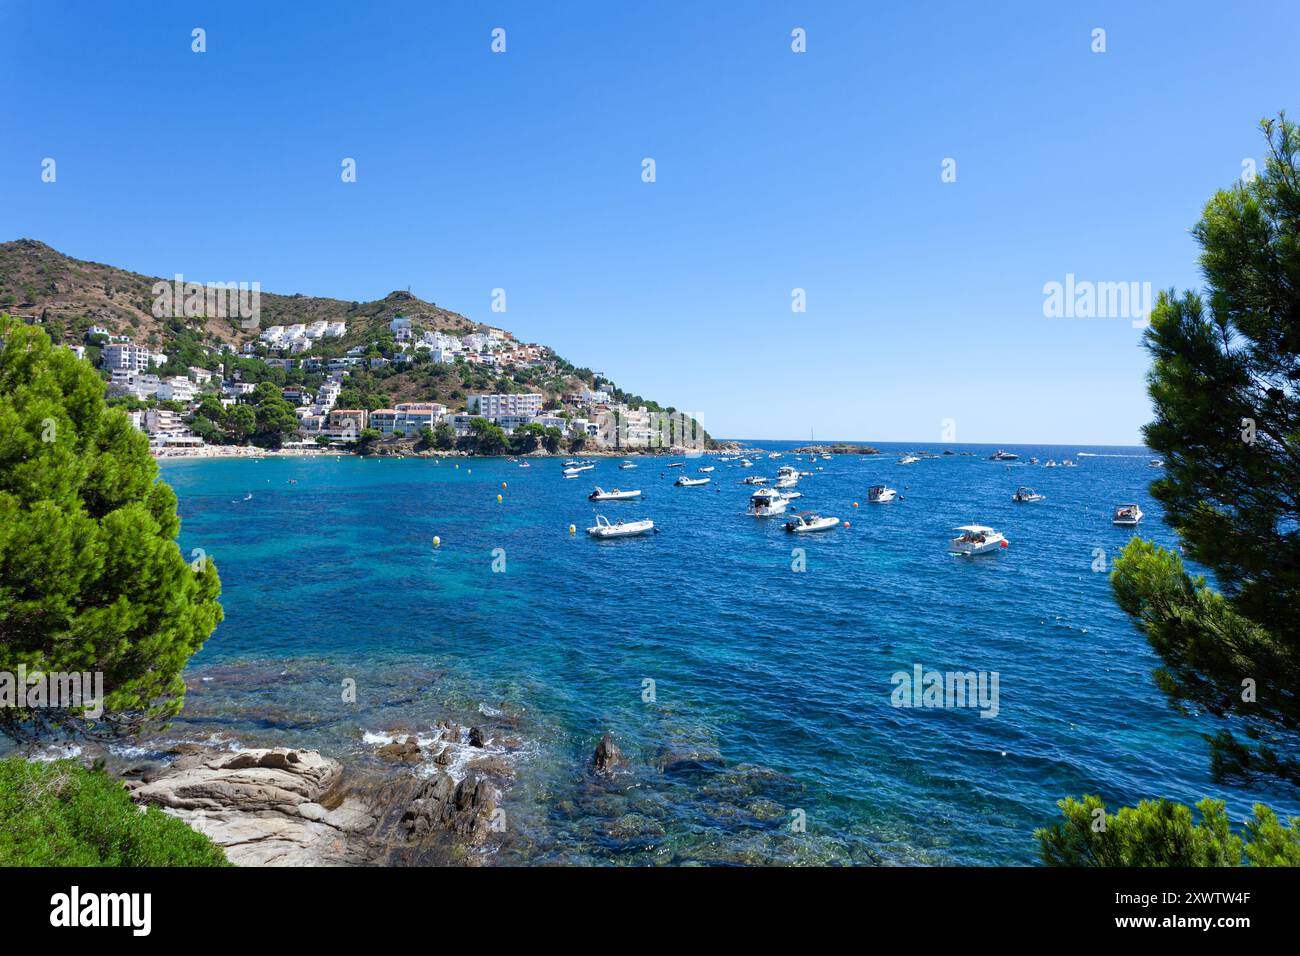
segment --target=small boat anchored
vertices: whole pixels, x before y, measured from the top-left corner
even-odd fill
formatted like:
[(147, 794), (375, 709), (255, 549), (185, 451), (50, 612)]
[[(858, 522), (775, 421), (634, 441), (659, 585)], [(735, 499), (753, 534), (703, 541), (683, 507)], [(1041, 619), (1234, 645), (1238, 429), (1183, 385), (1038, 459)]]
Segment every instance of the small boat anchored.
[(989, 460), (996, 461), (1011, 461), (1016, 460), (1020, 457), (1016, 454), (999, 449), (994, 454), (990, 456)]
[(1137, 503), (1117, 505), (1113, 517), (1113, 524), (1119, 526), (1137, 526), (1143, 517), (1143, 513)]
[(829, 516), (824, 517), (814, 512), (806, 511), (795, 514), (792, 519), (784, 525), (786, 531), (792, 533), (807, 533), (825, 531), (837, 527), (841, 522), (837, 517)]
[(691, 478), (683, 475), (674, 482), (674, 486), (685, 487), (689, 487), (703, 485), (707, 484), (711, 482), (711, 478), (707, 477), (701, 478)]
[(920, 458), (911, 454), (906, 454), (897, 461), (898, 464), (903, 465), (908, 465), (916, 463), (920, 461)]
[(593, 501), (609, 501), (632, 500), (639, 498), (642, 495), (640, 489), (624, 491), (617, 488), (610, 491), (606, 491), (597, 485), (594, 490), (587, 498)]
[(1046, 500), (1046, 496), (1038, 493), (1030, 488), (1023, 486), (1017, 489), (1016, 493), (1012, 496), (1011, 501), (1019, 503), (1036, 502)]
[(596, 515), (596, 525), (587, 528), (588, 535), (600, 539), (605, 539), (636, 536), (648, 533), (654, 530), (654, 522), (649, 519), (627, 522), (620, 520), (612, 524), (604, 515)]
[(639, 466), (634, 462), (628, 461), (624, 461), (618, 466), (622, 470), (630, 470), (635, 469)]
[(885, 485), (875, 485), (868, 489), (867, 499), (869, 503), (888, 503), (897, 500), (897, 491)]
[(778, 492), (771, 489), (764, 488), (757, 491), (751, 496), (749, 506), (746, 514), (755, 517), (765, 517), (782, 515), (787, 510), (790, 500)]
[(953, 529), (963, 533), (949, 542), (949, 553), (962, 556), (973, 556), (995, 552), (1009, 546), (1003, 534), (988, 526), (971, 524)]

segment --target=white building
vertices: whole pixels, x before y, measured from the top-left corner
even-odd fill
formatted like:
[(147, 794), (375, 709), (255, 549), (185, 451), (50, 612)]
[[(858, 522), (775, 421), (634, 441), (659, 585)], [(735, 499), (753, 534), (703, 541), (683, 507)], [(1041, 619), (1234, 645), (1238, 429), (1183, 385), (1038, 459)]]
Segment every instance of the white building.
[(467, 409), (470, 414), (491, 419), (495, 419), (502, 416), (524, 416), (530, 419), (542, 412), (543, 396), (539, 393), (522, 393), (520, 394), (476, 394), (467, 397)]
[(101, 351), (101, 367), (110, 371), (120, 369), (131, 371), (145, 371), (155, 364), (164, 364), (167, 356), (151, 352), (145, 347), (126, 342), (107, 345)]

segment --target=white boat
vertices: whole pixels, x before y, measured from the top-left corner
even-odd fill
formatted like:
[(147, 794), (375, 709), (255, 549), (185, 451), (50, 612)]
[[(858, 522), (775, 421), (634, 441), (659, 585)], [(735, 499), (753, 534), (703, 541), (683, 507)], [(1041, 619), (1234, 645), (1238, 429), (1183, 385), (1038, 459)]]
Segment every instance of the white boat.
[(777, 475), (779, 477), (784, 477), (788, 476), (795, 477), (799, 476), (800, 472), (793, 466), (789, 465), (783, 465), (778, 468)]
[(832, 456), (830, 454), (826, 454), (822, 456), (822, 460), (828, 461), (832, 460)]
[(701, 473), (710, 473), (715, 470), (715, 466), (710, 465), (708, 466), (702, 466), (697, 470)]
[(949, 548), (950, 553), (967, 556), (981, 555), (997, 551), (1008, 546), (1003, 534), (990, 527), (971, 524), (953, 529), (963, 533), (950, 541)]
[(784, 513), (788, 509), (789, 501), (784, 495), (770, 489), (760, 489), (751, 496), (747, 514), (756, 517), (776, 516)]
[(1020, 457), (1016, 454), (999, 449), (994, 454), (990, 456), (989, 460), (998, 461), (1009, 461), (1016, 460)]
[(896, 462), (901, 465), (908, 465), (916, 463), (920, 460), (917, 456), (910, 454), (906, 454)]
[(616, 488), (611, 491), (606, 491), (597, 485), (595, 489), (588, 497), (591, 501), (608, 501), (633, 500), (641, 496), (641, 490), (632, 490), (624, 491)]
[(707, 477), (701, 478), (691, 478), (683, 475), (674, 482), (674, 486), (687, 487), (709, 484), (712, 479)]
[(781, 457), (781, 453), (777, 452), (770, 452), (767, 457), (770, 459), (776, 459)]
[(1012, 497), (1011, 501), (1019, 503), (1036, 502), (1046, 500), (1046, 496), (1035, 492), (1032, 488), (1021, 486)]
[(621, 470), (628, 470), (635, 469), (638, 467), (636, 463), (629, 461), (625, 461), (619, 465)]
[(768, 478), (761, 476), (748, 476), (742, 479), (738, 483), (750, 485), (759, 485), (766, 484), (769, 480)]
[(798, 477), (790, 475), (778, 478), (774, 487), (783, 489), (794, 488), (798, 482)]
[(753, 462), (747, 458), (742, 458), (739, 462), (741, 466), (746, 468), (753, 467)]
[(1049, 459), (1044, 463), (1043, 467), (1048, 468), (1053, 468), (1058, 467), (1057, 462), (1053, 459)]
[(520, 461), (518, 467), (523, 468), (530, 468), (531, 466), (529, 462), (525, 461)]
[(1149, 460), (1149, 466), (1155, 468), (1159, 468), (1164, 466), (1163, 460), (1157, 458)]
[(682, 468), (685, 464), (681, 462), (671, 462), (666, 465), (667, 468)]
[(802, 497), (802, 493), (796, 490), (797, 491), (785, 491), (781, 492), (782, 496), (788, 500), (791, 501)]
[(589, 464), (584, 464), (566, 468), (562, 471), (565, 477), (575, 477), (582, 472), (593, 469), (595, 465)]
[(897, 496), (897, 491), (885, 485), (876, 485), (868, 489), (867, 499), (869, 503), (887, 503), (896, 500)]
[(1121, 526), (1137, 526), (1143, 517), (1143, 513), (1137, 503), (1117, 505), (1113, 517), (1113, 524)]
[(1064, 459), (1062, 463), (1062, 467), (1077, 467), (1076, 463), (1070, 459)]
[(785, 531), (793, 533), (807, 533), (825, 531), (836, 527), (841, 523), (839, 518), (831, 516), (823, 517), (814, 512), (798, 512), (784, 525)]
[(596, 525), (587, 529), (588, 534), (599, 539), (604, 539), (634, 536), (648, 533), (654, 530), (653, 521), (649, 519), (627, 522), (620, 520), (612, 524), (604, 515), (596, 515)]

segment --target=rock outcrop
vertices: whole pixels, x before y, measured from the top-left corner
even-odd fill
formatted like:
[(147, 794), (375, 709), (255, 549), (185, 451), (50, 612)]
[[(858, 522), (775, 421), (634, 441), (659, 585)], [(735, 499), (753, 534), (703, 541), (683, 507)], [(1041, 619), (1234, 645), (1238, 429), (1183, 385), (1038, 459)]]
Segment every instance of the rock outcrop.
[(482, 843), (492, 829), (499, 796), (495, 788), (485, 780), (472, 774), (455, 784), (447, 774), (438, 774), (427, 781), (407, 807), (401, 818), (402, 824), (411, 838), (422, 839), (439, 830), (460, 836), (464, 844), (475, 845)]
[(611, 734), (605, 733), (599, 742), (593, 754), (592, 763), (593, 769), (598, 773), (608, 773), (623, 761), (621, 752)]
[(365, 853), (352, 837), (371, 829), (375, 819), (358, 800), (330, 800), (331, 792), (342, 778), (341, 764), (314, 751), (276, 748), (268, 749), (190, 753), (181, 756), (169, 766), (138, 781), (125, 782), (134, 800), (162, 807), (224, 847), (231, 862), (241, 865), (326, 865), (360, 862)]

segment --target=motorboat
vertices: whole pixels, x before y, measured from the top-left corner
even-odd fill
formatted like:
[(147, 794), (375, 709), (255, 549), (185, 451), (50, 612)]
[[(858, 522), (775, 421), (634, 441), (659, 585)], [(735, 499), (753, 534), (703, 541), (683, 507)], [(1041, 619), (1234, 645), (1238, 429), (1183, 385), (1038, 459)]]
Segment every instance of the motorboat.
[(1137, 503), (1117, 505), (1113, 517), (1113, 524), (1120, 526), (1137, 526), (1143, 517), (1143, 513)]
[(781, 457), (781, 452), (773, 452), (769, 453), (767, 457), (770, 459), (776, 459)]
[(830, 454), (826, 454), (822, 456), (822, 460), (827, 461), (828, 461), (832, 460), (832, 456)]
[(753, 467), (753, 462), (747, 458), (742, 458), (739, 463), (742, 467), (746, 468)]
[(1058, 467), (1058, 463), (1053, 459), (1049, 459), (1044, 463), (1043, 467), (1048, 468), (1053, 468)]
[(1149, 460), (1149, 466), (1153, 468), (1160, 468), (1164, 466), (1163, 460), (1157, 458)]
[(1035, 492), (1033, 489), (1023, 486), (1017, 489), (1016, 493), (1012, 496), (1011, 501), (1019, 503), (1036, 502), (1046, 500), (1046, 496)]
[(518, 465), (519, 468), (530, 468), (531, 464), (526, 461), (520, 461)]
[(824, 517), (814, 512), (806, 511), (795, 514), (784, 526), (785, 530), (792, 533), (807, 533), (825, 531), (839, 526), (841, 520), (836, 517), (830, 516)]
[(761, 476), (748, 476), (742, 479), (741, 479), (739, 483), (749, 485), (761, 485), (766, 484), (769, 480), (768, 478)]
[(1016, 454), (999, 449), (994, 454), (990, 456), (989, 460), (996, 461), (1011, 461), (1016, 460), (1020, 457)]
[(611, 523), (604, 515), (596, 515), (596, 525), (587, 528), (587, 533), (595, 538), (602, 539), (636, 536), (648, 533), (654, 530), (654, 524), (652, 520), (648, 519), (626, 522), (621, 520)]
[(711, 478), (707, 477), (699, 478), (692, 478), (682, 475), (674, 482), (674, 486), (685, 487), (697, 486), (707, 484), (711, 482)]
[(749, 506), (746, 514), (756, 517), (764, 517), (781, 515), (787, 510), (790, 500), (780, 493), (771, 489), (764, 488), (757, 491), (751, 496)]
[(581, 464), (569, 467), (566, 467), (563, 471), (564, 477), (575, 477), (582, 472), (593, 469), (595, 464)]
[(1069, 459), (1064, 459), (1062, 463), (1062, 467), (1077, 467), (1077, 464), (1073, 460)]
[(681, 468), (685, 465), (683, 462), (671, 462), (666, 465), (667, 468)]
[(920, 461), (920, 458), (912, 454), (906, 454), (897, 461), (898, 464), (903, 465), (908, 465), (916, 463)]
[(775, 488), (794, 488), (798, 482), (797, 476), (791, 475), (786, 475), (778, 478), (775, 484)]
[(1036, 457), (1032, 457), (1029, 461), (1029, 465), (1038, 465), (1040, 460)]
[(886, 503), (891, 502), (897, 499), (897, 491), (885, 485), (877, 485), (869, 487), (867, 495), (867, 499), (869, 503)]
[(610, 491), (606, 491), (597, 485), (595, 489), (588, 497), (590, 501), (608, 501), (631, 500), (637, 499), (642, 495), (640, 490), (630, 490), (624, 491), (617, 488)]
[(1007, 547), (1008, 543), (1003, 534), (988, 526), (971, 524), (953, 529), (962, 533), (950, 541), (949, 552), (957, 555), (972, 556), (992, 553)]
[(635, 463), (630, 461), (625, 461), (618, 466), (622, 470), (630, 470), (635, 469), (639, 466)]
[(710, 473), (715, 470), (715, 466), (711, 465), (706, 466), (702, 466), (697, 470), (701, 473)]

